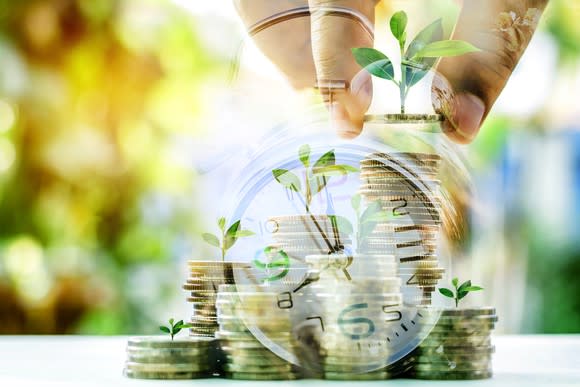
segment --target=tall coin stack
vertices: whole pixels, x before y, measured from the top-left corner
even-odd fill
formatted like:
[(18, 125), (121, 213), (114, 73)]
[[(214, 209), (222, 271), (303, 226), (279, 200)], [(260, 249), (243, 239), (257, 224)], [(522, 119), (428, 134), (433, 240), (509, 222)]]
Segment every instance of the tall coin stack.
[(171, 340), (167, 337), (136, 337), (128, 339), (127, 350), (127, 358), (124, 371), (125, 376), (132, 378), (145, 379), (185, 379), (202, 378), (210, 376), (213, 368), (213, 353), (216, 343), (215, 339), (203, 338), (175, 338)]
[(222, 284), (233, 284), (234, 280), (233, 269), (251, 270), (249, 263), (233, 262), (211, 261), (188, 261), (189, 273), (189, 277), (183, 285), (183, 289), (188, 292), (187, 301), (193, 304), (193, 312), (190, 323), (192, 324), (190, 331), (190, 336), (213, 337), (218, 328), (216, 307), (217, 289)]
[[(349, 313), (348, 307), (366, 304), (365, 317), (379, 320), (388, 316), (388, 310), (383, 309), (386, 304), (395, 311), (402, 305), (401, 281), (397, 276), (397, 265), (392, 255), (357, 255), (350, 257), (344, 254), (334, 254), (332, 255), (310, 255), (306, 259), (311, 271), (318, 271), (320, 280), (309, 286), (308, 291), (314, 304), (323, 311), (325, 318), (325, 326), (320, 338), (320, 368), (325, 379), (340, 380), (382, 380), (407, 370), (392, 367), (387, 369), (382, 366), (389, 354), (385, 344), (385, 338), (381, 333), (350, 331), (349, 324), (341, 324)], [(359, 344), (354, 351), (353, 339)], [(348, 280), (351, 276), (356, 279)]]
[(492, 344), (490, 335), (498, 319), (494, 308), (484, 307), (485, 308), (461, 309), (446, 309), (442, 311), (438, 321), (432, 328), (429, 334), (415, 351), (413, 356), (415, 360), (410, 376), (421, 379), (442, 380), (465, 380), (490, 378), (492, 374), (492, 366), (491, 357), (495, 348)]
[(219, 340), (221, 348), (225, 355), (225, 363), (221, 366), (226, 378), (246, 380), (287, 380), (296, 379), (298, 375), (293, 365), (279, 357), (263, 345), (250, 330), (250, 326), (256, 326), (271, 339), (287, 346), (292, 346), (292, 332), (289, 311), (282, 310), (276, 307), (278, 293), (273, 289), (256, 289), (264, 285), (220, 285), (217, 300), (217, 308), (219, 328), (215, 335)]
[[(430, 305), (432, 293), (443, 275), (444, 269), (440, 267), (436, 253), (440, 219), (440, 199), (438, 173), (441, 159), (439, 155), (422, 153), (400, 153), (384, 154), (376, 153), (361, 161), (360, 169), (361, 187), (359, 193), (370, 203), (380, 203), (380, 207), (389, 217), (388, 221), (378, 223), (373, 231), (364, 241), (359, 251), (369, 254), (393, 254), (399, 262), (399, 277), (408, 285), (413, 286), (412, 290), (407, 286), (403, 299), (407, 305)], [(415, 187), (413, 180), (419, 183)]]
[(292, 258), (304, 262), (306, 255), (321, 254), (328, 254), (335, 251), (342, 251), (347, 246), (351, 245), (352, 241), (349, 237), (340, 232), (338, 227), (334, 224), (331, 216), (327, 215), (292, 215), (290, 216), (280, 216), (268, 218), (268, 222), (273, 239), (276, 247), (282, 250)]

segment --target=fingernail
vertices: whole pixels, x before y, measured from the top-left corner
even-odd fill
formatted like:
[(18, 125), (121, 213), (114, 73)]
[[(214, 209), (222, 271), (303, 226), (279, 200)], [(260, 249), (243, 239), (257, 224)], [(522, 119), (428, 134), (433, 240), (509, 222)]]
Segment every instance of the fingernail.
[(351, 92), (355, 97), (362, 98), (370, 98), (372, 91), (372, 80), (370, 74), (366, 72), (361, 72), (354, 77), (351, 83)]
[(466, 140), (470, 142), (475, 138), (479, 131), (485, 111), (485, 106), (482, 100), (478, 97), (470, 93), (460, 93), (455, 96), (454, 103), (454, 112), (453, 121), (455, 125), (454, 131)]
[(331, 121), (334, 127), (337, 132), (341, 137), (349, 139), (355, 137), (359, 132), (355, 132), (353, 127), (351, 123), (347, 112), (345, 108), (339, 103), (334, 102), (331, 106), (330, 110), (331, 116)]

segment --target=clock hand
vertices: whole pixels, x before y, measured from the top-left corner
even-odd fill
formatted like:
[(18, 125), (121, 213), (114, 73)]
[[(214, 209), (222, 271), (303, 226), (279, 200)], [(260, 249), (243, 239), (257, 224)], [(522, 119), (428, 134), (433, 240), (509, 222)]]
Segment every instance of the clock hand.
[(320, 278), (320, 272), (316, 270), (309, 270), (306, 275), (305, 279), (297, 288), (293, 290), (293, 293), (295, 293), (306, 286), (307, 286), (312, 283), (318, 281)]
[(307, 204), (301, 194), (298, 193), (297, 196), (301, 201), (304, 206), (305, 207), (308, 214), (311, 218), (318, 231), (324, 239), (325, 243), (331, 252), (335, 252), (335, 248), (332, 245), (327, 236), (322, 229), (320, 225), (313, 214), (311, 213), (309, 208)]

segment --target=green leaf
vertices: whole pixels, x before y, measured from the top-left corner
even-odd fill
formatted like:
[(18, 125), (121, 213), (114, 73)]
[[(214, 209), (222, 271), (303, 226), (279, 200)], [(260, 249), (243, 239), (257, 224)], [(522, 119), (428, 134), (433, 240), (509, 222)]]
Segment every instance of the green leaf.
[(236, 232), (235, 236), (236, 238), (247, 237), (255, 235), (255, 234), (253, 231), (249, 230), (240, 230)]
[(224, 231), (226, 221), (225, 217), (220, 217), (218, 220), (218, 225), (220, 230), (223, 231)]
[(181, 327), (175, 327), (173, 331), (173, 335), (175, 335), (179, 333), (182, 329)]
[(162, 332), (170, 334), (171, 333), (169, 328), (165, 326), (159, 326), (159, 328)]
[(308, 144), (303, 144), (299, 149), (299, 158), (302, 163), (305, 167), (309, 167), (310, 147)]
[(169, 323), (172, 327), (173, 326), (174, 320), (175, 319), (171, 318), (169, 319)]
[(458, 291), (458, 299), (460, 300), (466, 296), (469, 292), (464, 290), (460, 291)]
[(352, 208), (357, 212), (360, 207), (361, 199), (361, 195), (357, 193), (351, 199), (351, 204)]
[(485, 289), (479, 286), (469, 286), (462, 290), (464, 290), (468, 292), (484, 290)]
[(381, 203), (375, 202), (369, 204), (365, 211), (362, 214), (359, 220), (359, 233), (358, 238), (361, 239), (365, 238), (373, 232), (376, 227), (378, 222), (377, 220), (373, 220), (374, 216), (382, 211), (380, 204)]
[(376, 223), (383, 222), (387, 222), (392, 219), (391, 218), (390, 214), (388, 212), (384, 211), (380, 211), (367, 217), (363, 222), (371, 222)]
[(315, 176), (309, 180), (308, 184), (310, 184), (311, 190), (313, 195), (321, 191), (326, 185), (328, 181), (328, 177), (326, 173), (322, 173), (318, 174), (313, 171), (323, 171), (323, 168), (330, 166), (335, 164), (336, 160), (334, 150), (330, 150), (322, 155), (314, 164), (312, 168), (313, 173)]
[(405, 43), (406, 35), (405, 31), (407, 24), (408, 17), (404, 11), (399, 11), (392, 15), (390, 22), (390, 29), (394, 37), (398, 40), (401, 50), (403, 50)]
[(427, 45), (431, 43), (436, 41), (440, 41), (443, 37), (442, 19), (437, 19), (422, 30), (421, 30), (409, 45), (404, 55), (404, 58), (409, 59), (413, 57), (413, 56)]
[(444, 288), (438, 288), (439, 292), (443, 295), (450, 298), (454, 298), (454, 294), (453, 293), (450, 289)]
[(209, 244), (216, 247), (220, 247), (219, 239), (214, 235), (209, 233), (203, 233), (202, 236), (203, 240)]
[(186, 329), (184, 328), (189, 328), (193, 327), (193, 324), (189, 323), (184, 323), (186, 324), (182, 324), (181, 327), (181, 328)]
[(371, 202), (366, 209), (362, 214), (360, 219), (361, 223), (365, 223), (369, 221), (370, 221), (371, 216), (378, 213), (382, 211), (381, 206), (379, 202)]
[(313, 167), (313, 170), (319, 168), (328, 166), (333, 165), (336, 163), (336, 159), (335, 155), (334, 150), (330, 150), (322, 155), (315, 163)]
[(237, 239), (236, 235), (240, 227), (240, 220), (238, 220), (231, 225), (226, 232), (224, 243), (224, 248), (227, 250), (233, 246), (237, 240)]
[[(427, 26), (422, 30), (418, 34), (409, 45), (404, 55), (403, 65), (405, 65), (405, 60), (409, 60), (419, 51), (428, 44), (443, 39), (442, 19), (438, 19)], [(405, 66), (406, 72), (406, 86), (411, 87), (420, 81), (428, 72), (430, 68), (434, 65), (436, 58), (421, 58), (415, 61), (417, 66), (407, 65)]]
[(301, 188), (301, 184), (299, 179), (296, 175), (289, 171), (285, 169), (273, 169), (272, 173), (275, 179), (286, 188), (290, 189), (296, 192), (299, 192)]
[(178, 321), (175, 325), (175, 327), (177, 327), (183, 325), (183, 320)]
[(329, 219), (330, 218), (332, 223), (335, 224), (338, 229), (339, 232), (347, 235), (351, 235), (352, 234), (354, 230), (352, 225), (348, 219), (342, 216), (333, 215), (329, 215)]
[(381, 52), (372, 48), (352, 48), (351, 50), (355, 58), (356, 62), (370, 73), (380, 78), (395, 81), (393, 65), (389, 58)]
[(459, 281), (457, 277), (456, 277), (452, 279), (452, 284), (456, 289), (458, 285), (458, 281)]
[(430, 43), (414, 54), (410, 59), (413, 60), (417, 58), (433, 58), (457, 56), (480, 51), (478, 48), (465, 41), (457, 40), (443, 40)]
[(329, 166), (318, 167), (314, 167), (312, 171), (314, 175), (335, 176), (345, 175), (349, 173), (355, 173), (360, 171), (356, 168), (349, 165), (327, 165)]
[(466, 281), (459, 286), (458, 291), (462, 291), (466, 288), (471, 286), (471, 281), (469, 280), (467, 281)]

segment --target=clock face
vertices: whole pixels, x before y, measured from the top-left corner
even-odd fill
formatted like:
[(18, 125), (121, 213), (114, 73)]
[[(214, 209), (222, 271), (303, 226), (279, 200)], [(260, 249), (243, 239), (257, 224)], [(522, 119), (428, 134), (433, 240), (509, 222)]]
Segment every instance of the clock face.
[(440, 160), (437, 155), (403, 153), (373, 140), (361, 139), (330, 144), (329, 138), (303, 137), (301, 144), (287, 144), (267, 150), (267, 157), (257, 158), (245, 171), (247, 181), (236, 196), (237, 202), (230, 219), (240, 219), (242, 226), (255, 232), (255, 237), (240, 239), (228, 254), (236, 259), (251, 262), (253, 270), (236, 270), (234, 274), (245, 324), (261, 343), (279, 356), (297, 365), (315, 370), (344, 370), (346, 364), (351, 372), (367, 372), (391, 366), (411, 352), (429, 332), (429, 327), (438, 316), (430, 298), (439, 280), (443, 279), (445, 266), (438, 255), (441, 246), (437, 171)]

